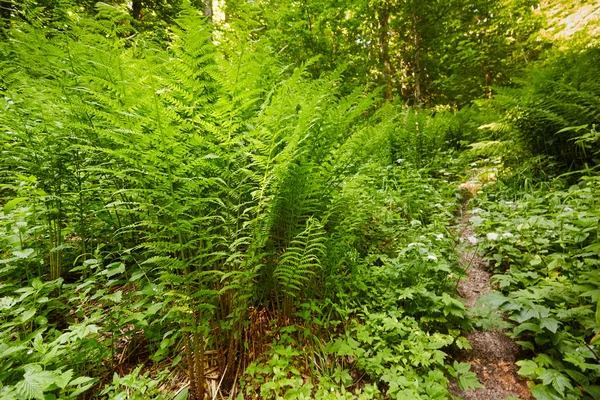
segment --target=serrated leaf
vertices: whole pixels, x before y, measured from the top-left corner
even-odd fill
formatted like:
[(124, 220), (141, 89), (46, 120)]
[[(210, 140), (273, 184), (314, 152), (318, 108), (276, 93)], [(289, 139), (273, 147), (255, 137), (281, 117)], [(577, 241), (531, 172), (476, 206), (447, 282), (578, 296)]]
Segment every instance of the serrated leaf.
[(482, 384), (478, 381), (476, 374), (470, 371), (459, 376), (458, 381), (459, 387), (463, 390), (482, 388)]
[(542, 385), (537, 385), (529, 391), (533, 395), (536, 400), (563, 400), (563, 397), (560, 396), (550, 387)]
[(557, 371), (552, 369), (548, 369), (541, 375), (539, 377), (542, 381), (544, 385), (551, 385), (561, 396), (564, 395), (564, 390), (568, 388), (569, 389), (574, 389), (570, 381), (566, 376), (561, 373)]
[(68, 370), (63, 373), (59, 375), (56, 376), (57, 379), (56, 379), (55, 383), (59, 388), (64, 389), (69, 383), (73, 375), (73, 370)]
[(22, 380), (18, 382), (15, 388), (17, 392), (23, 400), (35, 399), (44, 400), (44, 391), (49, 387), (56, 382), (57, 375), (53, 372), (49, 371), (43, 371), (40, 365), (25, 365), (24, 368), (25, 372)]
[(495, 291), (484, 295), (479, 298), (476, 303), (478, 307), (486, 305), (493, 308), (498, 308), (508, 301), (509, 299), (499, 292)]
[(109, 295), (103, 296), (102, 299), (112, 301), (117, 303), (121, 301), (122, 299), (122, 291), (120, 290), (118, 291), (113, 293)]
[(154, 304), (147, 309), (146, 314), (149, 315), (153, 315), (159, 310), (162, 308), (163, 304), (164, 303), (161, 302)]
[(535, 362), (531, 360), (522, 360), (515, 363), (520, 367), (518, 374), (524, 376), (534, 379), (537, 378), (538, 374), (544, 370), (539, 368)]
[(542, 318), (540, 324), (541, 327), (547, 329), (553, 333), (555, 333), (558, 329), (560, 322), (552, 318)]
[(78, 396), (91, 388), (95, 385), (95, 381), (80, 387), (72, 393), (71, 394), (70, 396), (73, 398), (77, 398)]

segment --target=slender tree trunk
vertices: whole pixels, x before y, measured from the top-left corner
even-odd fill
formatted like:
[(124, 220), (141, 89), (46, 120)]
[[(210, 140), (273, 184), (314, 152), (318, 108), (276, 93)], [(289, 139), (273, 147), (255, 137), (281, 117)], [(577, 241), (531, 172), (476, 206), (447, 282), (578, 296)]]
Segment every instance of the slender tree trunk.
[(208, 22), (212, 22), (213, 18), (213, 5), (212, 0), (205, 0), (204, 5), (204, 15), (207, 17), (208, 21)]
[(486, 69), (484, 66), (484, 82), (486, 94), (486, 96), (490, 101), (492, 97), (492, 83), (493, 85), (492, 75), (491, 71), (486, 71)]
[(380, 61), (385, 89), (384, 95), (386, 100), (393, 101), (392, 73), (392, 69), (389, 54), (389, 36), (388, 32), (389, 26), (389, 19), (390, 11), (387, 5), (384, 5), (379, 11), (379, 39)]
[(413, 29), (414, 41), (414, 66), (413, 70), (414, 80), (414, 94), (415, 102), (419, 107), (422, 103), (421, 84), (421, 77), (420, 54), (421, 50), (420, 35), (418, 27), (418, 18), (413, 9), (412, 14)]
[(142, 8), (142, 0), (132, 0), (131, 12), (131, 16), (136, 20), (140, 20)]

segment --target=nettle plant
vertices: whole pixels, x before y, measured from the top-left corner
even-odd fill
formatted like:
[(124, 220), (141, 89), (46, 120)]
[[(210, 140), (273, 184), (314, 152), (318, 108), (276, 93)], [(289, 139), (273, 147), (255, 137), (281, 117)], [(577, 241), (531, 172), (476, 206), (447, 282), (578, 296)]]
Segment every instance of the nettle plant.
[(485, 241), (483, 247), (496, 272), (493, 281), (499, 286), (499, 291), (483, 297), (480, 302), (487, 307), (499, 309), (509, 315), (509, 321), (513, 326), (512, 335), (531, 358), (519, 362), (521, 374), (537, 383), (531, 390), (536, 398), (596, 398), (600, 393), (600, 358), (595, 348), (600, 327), (597, 315), (597, 304), (600, 299), (600, 274), (598, 270), (600, 252), (598, 227), (600, 223), (598, 177), (581, 177), (577, 184), (567, 187), (558, 179), (539, 189), (533, 188), (509, 201), (504, 196), (511, 193), (498, 187), (488, 193), (486, 198), (479, 203), (480, 208), (472, 220)]

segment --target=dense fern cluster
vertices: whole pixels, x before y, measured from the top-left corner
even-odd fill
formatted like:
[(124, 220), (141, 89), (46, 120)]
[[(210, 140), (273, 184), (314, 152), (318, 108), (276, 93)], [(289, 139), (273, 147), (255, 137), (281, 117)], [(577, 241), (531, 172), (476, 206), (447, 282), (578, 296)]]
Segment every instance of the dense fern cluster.
[[(377, 96), (359, 88), (344, 98), (339, 93), (340, 73), (309, 80), (306, 64), (293, 69), (279, 64), (265, 41), (253, 42), (240, 29), (215, 32), (192, 7), (185, 8), (172, 28), (166, 50), (135, 30), (123, 10), (100, 4), (95, 20), (72, 14), (63, 27), (26, 25), (9, 31), (9, 40), (2, 45), (0, 138), (3, 154), (0, 170), (6, 204), (2, 215), (3, 277), (49, 295), (54, 289), (73, 294), (58, 308), (42, 307), (31, 315), (12, 314), (20, 323), (3, 326), (2, 347), (13, 341), (20, 344), (11, 351), (23, 354), (2, 379), (7, 398), (29, 398), (51, 389), (73, 398), (95, 382), (70, 378), (75, 374), (96, 375), (95, 371), (82, 369), (74, 358), (72, 368), (56, 367), (44, 382), (26, 392), (18, 383), (23, 370), (42, 379), (37, 366), (42, 350), (27, 353), (30, 339), (71, 343), (60, 328), (65, 324), (85, 330), (77, 336), (95, 338), (109, 347), (98, 346), (91, 359), (117, 364), (118, 332), (130, 343), (143, 344), (156, 363), (172, 355), (170, 348), (183, 351), (173, 364), (185, 359), (192, 398), (202, 399), (208, 390), (207, 375), (218, 373), (225, 391), (234, 389), (236, 377), (255, 356), (248, 349), (251, 334), (252, 310), (262, 309), (289, 324), (303, 302), (336, 297), (335, 276), (353, 275), (359, 260), (373, 251), (393, 254), (400, 224), (432, 222), (429, 203), (413, 181), (386, 170), (398, 158), (394, 169), (404, 169), (402, 162), (422, 166), (442, 146), (444, 137), (428, 127), (427, 116), (386, 106), (374, 113)], [(372, 189), (397, 194), (393, 210), (372, 198)], [(105, 321), (95, 302), (115, 305)], [(2, 287), (5, 298), (14, 300), (14, 286)], [(61, 316), (56, 311), (70, 306), (78, 311)], [(118, 304), (133, 304), (130, 310), (121, 309)], [(228, 46), (214, 46), (216, 37)], [(66, 351), (83, 344), (74, 341)]]
[(518, 90), (505, 90), (504, 95), (498, 99), (498, 103), (507, 109), (508, 117), (517, 128), (521, 138), (534, 154), (546, 154), (556, 157), (558, 161), (569, 167), (577, 167), (591, 162), (597, 149), (597, 141), (593, 134), (588, 141), (577, 141), (582, 134), (589, 133), (600, 120), (600, 88), (598, 84), (600, 53), (595, 47), (576, 54), (560, 54), (546, 67), (531, 71), (531, 81)]

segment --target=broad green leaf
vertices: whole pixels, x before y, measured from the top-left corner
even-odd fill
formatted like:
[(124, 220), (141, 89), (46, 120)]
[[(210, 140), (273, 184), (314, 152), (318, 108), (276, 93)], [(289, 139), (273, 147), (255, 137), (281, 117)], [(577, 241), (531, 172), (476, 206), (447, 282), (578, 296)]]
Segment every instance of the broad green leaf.
[(105, 275), (109, 278), (115, 275), (126, 272), (125, 271), (125, 267), (124, 263), (115, 263), (109, 264), (106, 268), (101, 274)]
[(0, 359), (7, 357), (13, 354), (23, 350), (27, 349), (27, 347), (23, 345), (15, 345), (13, 346), (2, 344), (0, 348)]
[(578, 371), (570, 369), (565, 370), (565, 371), (574, 381), (583, 386), (588, 386), (589, 384), (589, 378), (585, 375)]
[(517, 374), (528, 377), (533, 379), (537, 378), (540, 373), (543, 373), (544, 369), (539, 367), (534, 361), (530, 360), (522, 360), (516, 362), (516, 365), (521, 366)]
[(20, 319), (23, 323), (27, 321), (33, 317), (36, 313), (36, 309), (34, 308), (32, 308), (28, 310), (23, 312), (20, 316)]
[(21, 395), (24, 400), (35, 399), (44, 400), (44, 391), (57, 381), (57, 374), (50, 371), (43, 371), (40, 365), (30, 365), (32, 364), (24, 366), (25, 373), (22, 380), (17, 383), (16, 388), (17, 392)]
[(540, 326), (547, 329), (553, 333), (555, 333), (558, 329), (560, 322), (552, 318), (542, 318), (541, 321)]
[(519, 325), (513, 331), (515, 336), (519, 336), (523, 332), (527, 330), (539, 333), (542, 331), (540, 327), (537, 324), (528, 322)]
[(144, 276), (144, 274), (143, 272), (138, 270), (133, 273), (132, 274), (129, 280), (130, 282), (134, 282), (138, 280)]
[(530, 389), (531, 394), (533, 395), (536, 400), (563, 400), (563, 397), (558, 395), (551, 387), (542, 385), (536, 385), (534, 388)]
[(24, 197), (19, 197), (21, 198), (15, 198), (7, 202), (4, 206), (4, 213), (8, 214), (9, 213), (19, 204), (28, 199)]
[(544, 385), (551, 385), (561, 396), (564, 395), (565, 389), (574, 389), (570, 381), (566, 376), (561, 373), (557, 371), (552, 369), (548, 369), (541, 375), (539, 377), (542, 381)]
[(70, 395), (72, 398), (76, 398), (81, 394), (93, 387), (96, 384), (94, 379), (94, 382), (89, 383), (82, 386), (77, 389)]
[(584, 387), (585, 391), (591, 395), (594, 399), (600, 399), (600, 385), (589, 385), (591, 386), (586, 386)]
[(482, 384), (478, 381), (476, 374), (470, 371), (460, 375), (458, 379), (458, 383), (461, 389), (465, 390), (472, 389), (483, 388)]
[(16, 251), (18, 250), (13, 251), (13, 255), (18, 258), (23, 259), (25, 259), (32, 255), (34, 253), (34, 249), (30, 248), (28, 248), (21, 251)]
[(73, 375), (73, 370), (68, 370), (63, 373), (59, 375), (57, 373), (55, 383), (59, 388), (64, 389), (69, 383)]
[(530, 260), (530, 264), (533, 266), (536, 266), (541, 264), (542, 263), (542, 259), (541, 259), (540, 255), (536, 255)]

